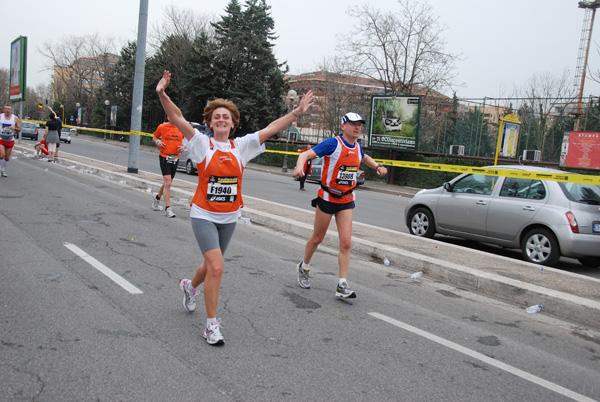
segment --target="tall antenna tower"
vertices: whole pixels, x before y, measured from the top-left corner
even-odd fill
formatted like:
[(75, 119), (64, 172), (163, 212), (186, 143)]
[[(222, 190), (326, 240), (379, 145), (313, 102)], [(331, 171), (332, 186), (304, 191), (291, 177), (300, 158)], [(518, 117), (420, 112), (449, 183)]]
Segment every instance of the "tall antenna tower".
[(593, 26), (596, 10), (600, 5), (600, 0), (596, 0), (592, 1), (580, 1), (577, 6), (585, 10), (578, 54), (575, 81), (575, 85), (578, 90), (577, 110), (573, 113), (575, 116), (575, 120), (574, 131), (578, 131), (580, 124), (580, 117), (582, 114), (582, 101), (590, 46)]

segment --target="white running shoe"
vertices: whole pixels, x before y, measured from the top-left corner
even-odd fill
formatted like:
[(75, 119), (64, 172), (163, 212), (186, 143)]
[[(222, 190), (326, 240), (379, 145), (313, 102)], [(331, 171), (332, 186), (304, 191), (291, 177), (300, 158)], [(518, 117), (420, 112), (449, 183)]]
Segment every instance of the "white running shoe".
[(337, 286), (336, 291), (336, 297), (339, 298), (356, 298), (356, 293), (348, 287), (348, 286), (347, 282), (343, 282), (342, 284)]
[(195, 311), (196, 307), (195, 297), (198, 291), (196, 289), (193, 294), (187, 290), (187, 284), (191, 281), (188, 279), (184, 279), (180, 281), (180, 289), (184, 292), (183, 302), (183, 306), (185, 310), (191, 313)]
[(297, 265), (298, 281), (299, 285), (303, 288), (308, 289), (310, 288), (310, 277), (309, 273), (310, 271), (311, 270), (302, 268), (302, 262), (301, 262)]
[(165, 209), (165, 216), (171, 218), (177, 217), (176, 216), (173, 212), (170, 206)]
[(205, 329), (203, 336), (208, 344), (213, 345), (224, 345), (224, 339), (220, 331), (221, 327), (221, 320), (218, 318), (217, 323), (209, 325)]
[(153, 198), (152, 209), (156, 211), (160, 209), (159, 208), (160, 200), (156, 198), (157, 197), (153, 195)]

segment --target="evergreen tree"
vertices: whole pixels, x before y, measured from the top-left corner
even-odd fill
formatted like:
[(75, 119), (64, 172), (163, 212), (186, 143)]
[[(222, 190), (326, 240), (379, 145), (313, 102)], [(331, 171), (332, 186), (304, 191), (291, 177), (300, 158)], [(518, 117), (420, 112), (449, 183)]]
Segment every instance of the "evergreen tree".
[(289, 89), (283, 75), (287, 72), (287, 65), (278, 63), (273, 54), (274, 22), (270, 14), (270, 8), (264, 0), (246, 0), (244, 10), (237, 0), (231, 0), (226, 9), (226, 14), (217, 22), (212, 24), (215, 32), (212, 40), (207, 36), (198, 38), (195, 43), (195, 50), (190, 63), (190, 70), (192, 77), (187, 87), (196, 95), (200, 97), (198, 104), (204, 105), (208, 99), (225, 98), (235, 102), (240, 112), (240, 125), (237, 133), (244, 134), (262, 128), (285, 112), (286, 106), (281, 96)]
[[(137, 46), (135, 42), (128, 42), (126, 46), (121, 49), (120, 58), (113, 68), (108, 71), (105, 77), (105, 83), (102, 96), (109, 100), (112, 105), (117, 105), (117, 121), (118, 125), (116, 128), (120, 130), (129, 130), (131, 118), (131, 107), (133, 95), (133, 91), (135, 68), (135, 59)], [(104, 116), (104, 110), (102, 110), (102, 116)]]

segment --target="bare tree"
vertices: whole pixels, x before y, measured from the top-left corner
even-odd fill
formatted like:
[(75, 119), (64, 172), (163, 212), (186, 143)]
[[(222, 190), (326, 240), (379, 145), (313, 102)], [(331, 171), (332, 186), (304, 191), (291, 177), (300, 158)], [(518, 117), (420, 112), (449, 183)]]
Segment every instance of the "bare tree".
[(550, 128), (556, 124), (562, 124), (568, 116), (569, 111), (574, 108), (577, 95), (568, 70), (566, 68), (561, 74), (557, 76), (547, 72), (533, 75), (523, 87), (515, 89), (515, 93), (522, 102), (519, 106), (519, 116), (523, 123), (520, 131), (527, 136), (524, 146), (530, 149), (538, 149), (542, 151), (542, 158), (545, 153), (552, 155), (556, 154), (562, 140), (551, 133)]
[(52, 70), (54, 74), (53, 86), (54, 98), (60, 99), (63, 104), (68, 102), (71, 106), (79, 102), (90, 114), (97, 101), (97, 97), (101, 90), (106, 72), (117, 61), (115, 39), (102, 37), (98, 33), (82, 36), (67, 36), (55, 44), (50, 42), (44, 43), (42, 48), (37, 49), (46, 59), (46, 70)]
[(319, 115), (321, 120), (319, 126), (323, 128), (325, 137), (336, 135), (340, 129), (340, 125), (341, 117), (346, 113), (351, 111), (361, 114), (364, 118), (368, 118), (370, 107), (370, 94), (366, 93), (362, 89), (363, 78), (345, 74), (349, 69), (347, 59), (340, 57), (325, 58), (317, 66), (321, 80), (317, 93), (317, 101), (320, 111)]
[[(203, 46), (205, 43), (196, 43), (199, 37), (211, 38), (214, 32), (210, 23), (216, 18), (189, 9), (177, 8), (173, 5), (163, 8), (164, 13), (163, 20), (158, 24), (154, 24), (149, 35), (149, 42), (154, 63), (149, 65), (149, 73), (156, 75), (156, 79), (160, 78), (164, 69), (169, 70), (175, 77), (171, 83), (171, 90), (180, 97), (184, 96), (186, 83), (194, 80), (188, 64), (191, 56), (195, 51), (195, 46)], [(183, 104), (186, 98), (176, 98), (179, 105)], [(152, 71), (153, 67), (160, 71)]]
[(0, 101), (3, 106), (9, 99), (9, 69), (5, 68), (0, 68)]
[(454, 63), (460, 56), (449, 53), (445, 49), (446, 42), (442, 35), (447, 27), (439, 25), (438, 18), (433, 16), (432, 8), (428, 4), (412, 0), (398, 0), (399, 11), (384, 13), (367, 5), (351, 7), (347, 13), (358, 20), (358, 24), (349, 35), (342, 36), (339, 48), (345, 55), (349, 56), (353, 65), (352, 69), (355, 73), (377, 80), (384, 86), (387, 93), (409, 93), (418, 85), (439, 91), (447, 87), (451, 87), (456, 76)]
[(159, 23), (154, 23), (149, 33), (148, 45), (156, 52), (162, 44), (169, 36), (173, 36), (181, 38), (186, 42), (191, 45), (196, 38), (203, 32), (210, 32), (210, 22), (216, 19), (215, 17), (200, 13), (190, 9), (177, 8), (171, 4), (163, 9), (164, 19)]

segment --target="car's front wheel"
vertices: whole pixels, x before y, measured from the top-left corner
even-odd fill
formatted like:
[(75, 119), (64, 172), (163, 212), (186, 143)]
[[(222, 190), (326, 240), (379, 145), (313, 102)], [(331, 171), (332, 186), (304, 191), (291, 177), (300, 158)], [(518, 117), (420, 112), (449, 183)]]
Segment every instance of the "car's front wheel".
[(187, 174), (192, 175), (196, 173), (196, 170), (192, 161), (191, 160), (187, 160), (186, 165), (186, 169), (185, 169)]
[(543, 228), (537, 228), (529, 231), (522, 240), (521, 246), (522, 254), (525, 260), (532, 263), (548, 266), (555, 266), (560, 258), (559, 244), (555, 236), (550, 230)]
[(422, 237), (433, 238), (435, 234), (435, 228), (434, 219), (431, 211), (425, 208), (418, 208), (411, 212), (409, 223), (410, 221), (409, 229), (411, 234)]

